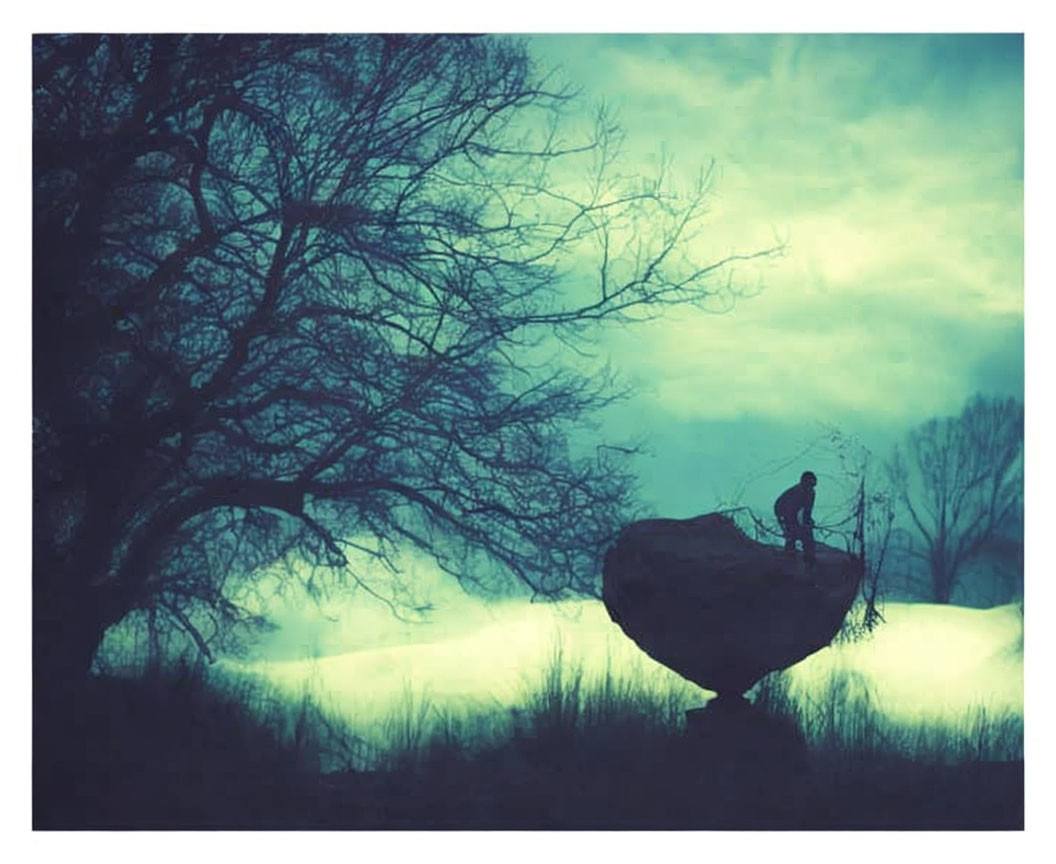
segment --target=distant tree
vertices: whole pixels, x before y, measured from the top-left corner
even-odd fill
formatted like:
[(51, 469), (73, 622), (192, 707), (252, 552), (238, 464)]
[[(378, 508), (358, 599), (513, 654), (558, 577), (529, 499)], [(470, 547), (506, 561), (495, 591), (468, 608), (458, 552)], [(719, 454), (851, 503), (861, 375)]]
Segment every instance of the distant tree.
[(598, 324), (655, 316), (666, 304), (708, 304), (731, 297), (728, 265), (740, 255), (696, 264), (689, 248), (704, 212), (708, 173), (687, 193), (673, 195), (664, 179), (627, 178), (615, 168), (620, 133), (603, 111), (583, 138), (565, 130), (571, 93), (540, 73), (517, 40), (447, 36), (50, 36), (34, 38), (34, 316), (33, 421), (34, 661), (38, 686), (85, 673), (105, 630), (133, 610), (148, 610), (185, 630), (205, 649), (232, 626), (257, 622), (236, 600), (238, 588), (262, 566), (296, 558), (309, 589), (324, 575), (355, 582), (363, 560), (390, 562), (401, 543), (420, 547), (457, 578), (472, 579), (503, 569), (541, 596), (594, 589), (598, 554), (633, 505), (633, 479), (619, 448), (576, 451), (570, 435), (590, 413), (618, 396), (610, 378), (575, 354)]
[(967, 563), (977, 560), (1001, 532), (1014, 527), (1020, 518), (1022, 499), (1023, 406), (1018, 400), (991, 398), (977, 395), (968, 402), (959, 416), (932, 419), (910, 431), (904, 450), (896, 447), (888, 469), (898, 500), (908, 514), (922, 545), (916, 555), (925, 562), (930, 579), (931, 600), (949, 604)]

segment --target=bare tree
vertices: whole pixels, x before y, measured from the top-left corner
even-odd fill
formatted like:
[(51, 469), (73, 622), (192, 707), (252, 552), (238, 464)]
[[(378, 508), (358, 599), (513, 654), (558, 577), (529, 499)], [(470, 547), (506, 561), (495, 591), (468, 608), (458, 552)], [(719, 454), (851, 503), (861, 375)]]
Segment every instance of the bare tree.
[(566, 128), (571, 93), (540, 72), (517, 40), (444, 36), (107, 36), (39, 37), (34, 42), (34, 643), (37, 684), (84, 673), (105, 630), (132, 610), (156, 610), (207, 649), (214, 634), (255, 620), (234, 599), (260, 567), (294, 559), (309, 589), (329, 574), (338, 583), (361, 579), (365, 561), (390, 562), (402, 543), (428, 550), (441, 567), (463, 581), (509, 572), (539, 596), (596, 590), (596, 557), (634, 505), (633, 481), (620, 448), (576, 449), (573, 433), (590, 413), (620, 395), (604, 370), (584, 367), (578, 354), (600, 324), (653, 316), (668, 305), (730, 299), (729, 257), (698, 264), (691, 255), (710, 179), (676, 196), (660, 178), (625, 177), (615, 167), (620, 133), (603, 110), (583, 137)]
[(844, 633), (851, 638), (857, 638), (870, 632), (884, 620), (881, 610), (887, 582), (895, 512), (894, 496), (884, 481), (882, 466), (878, 468), (872, 452), (857, 437), (845, 433), (835, 427), (828, 427), (826, 444), (836, 456), (840, 467), (836, 488), (843, 487), (846, 497), (836, 512), (846, 514), (826, 529), (831, 534), (842, 538), (848, 552), (856, 555), (863, 561), (864, 575), (861, 585), (861, 618), (856, 616), (845, 622)]
[(979, 558), (990, 542), (1016, 522), (1022, 508), (1022, 486), (1023, 406), (1018, 400), (974, 396), (958, 416), (931, 419), (909, 433), (905, 451), (897, 447), (889, 464), (889, 473), (897, 495), (923, 545), (916, 555), (926, 563), (933, 602), (949, 604), (966, 564)]

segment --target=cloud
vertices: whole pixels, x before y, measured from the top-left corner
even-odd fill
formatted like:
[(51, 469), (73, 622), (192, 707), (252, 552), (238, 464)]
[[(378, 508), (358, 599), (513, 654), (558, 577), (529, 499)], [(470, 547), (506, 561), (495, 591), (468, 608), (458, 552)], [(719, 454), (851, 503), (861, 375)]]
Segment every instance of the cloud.
[(614, 365), (643, 384), (643, 399), (675, 418), (727, 418), (752, 415), (792, 420), (847, 414), (911, 420), (955, 409), (975, 388), (1000, 386), (994, 370), (1011, 369), (1007, 392), (1021, 390), (1015, 358), (1020, 354), (1023, 310), (1022, 43), (1015, 37), (833, 36), (674, 36), (572, 37), (539, 39), (544, 56), (561, 58), (570, 78), (618, 105), (628, 134), (629, 163), (647, 171), (661, 146), (673, 153), (686, 174), (714, 153), (721, 167), (708, 229), (695, 243), (695, 254), (708, 260), (772, 245), (775, 234), (790, 238), (786, 257), (773, 265), (740, 268), (745, 285), (761, 279), (767, 289), (720, 318), (681, 309), (654, 322), (605, 336)]

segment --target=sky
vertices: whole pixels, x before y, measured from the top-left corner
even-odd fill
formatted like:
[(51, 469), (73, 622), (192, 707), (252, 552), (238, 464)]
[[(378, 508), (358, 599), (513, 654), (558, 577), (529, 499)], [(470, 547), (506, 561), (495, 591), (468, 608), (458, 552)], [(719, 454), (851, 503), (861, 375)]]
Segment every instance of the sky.
[[(955, 414), (973, 392), (1023, 397), (1023, 169), (1024, 141), (1023, 40), (1017, 35), (535, 35), (528, 43), (541, 68), (554, 68), (582, 92), (581, 110), (590, 111), (601, 100), (614, 109), (626, 134), (624, 171), (649, 173), (662, 152), (674, 160), (674, 176), (686, 182), (714, 158), (716, 171), (707, 229), (695, 242), (694, 254), (709, 259), (787, 243), (783, 256), (739, 268), (736, 278), (754, 294), (723, 315), (681, 308), (645, 325), (609, 330), (601, 340), (616, 370), (637, 385), (637, 396), (606, 417), (606, 433), (648, 436), (653, 454), (640, 461), (644, 496), (660, 515), (688, 516), (734, 498), (762, 506), (809, 465), (795, 458), (829, 425), (859, 438), (881, 458), (909, 427), (937, 415)], [(767, 466), (790, 460), (787, 470), (772, 477)]]

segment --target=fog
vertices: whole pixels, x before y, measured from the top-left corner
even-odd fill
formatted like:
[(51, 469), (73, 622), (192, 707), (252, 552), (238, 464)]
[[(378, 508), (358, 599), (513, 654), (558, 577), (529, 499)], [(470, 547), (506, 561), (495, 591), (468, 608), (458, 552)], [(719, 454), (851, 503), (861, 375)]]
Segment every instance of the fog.
[[(645, 655), (609, 618), (602, 604), (594, 599), (535, 604), (520, 600), (491, 601), (467, 595), (423, 565), (415, 569), (423, 594), (435, 607), (418, 624), (399, 620), (386, 607), (362, 593), (336, 599), (319, 607), (292, 604), (274, 613), (280, 628), (260, 641), (249, 657), (222, 661), (228, 669), (264, 678), (292, 696), (306, 691), (340, 715), (367, 729), (413, 699), (456, 711), (513, 708), (536, 685), (558, 649), (568, 666), (581, 666), (587, 681), (610, 668), (615, 674), (642, 677), (655, 687), (678, 686), (697, 693), (703, 705), (713, 694), (690, 685)], [(1023, 713), (1022, 614), (1018, 604), (983, 609), (891, 602), (883, 608), (885, 621), (870, 637), (825, 648), (790, 669), (793, 694), (802, 701), (822, 692), (833, 673), (847, 673), (857, 689), (864, 688), (881, 714), (895, 721), (959, 724), (972, 710)]]

